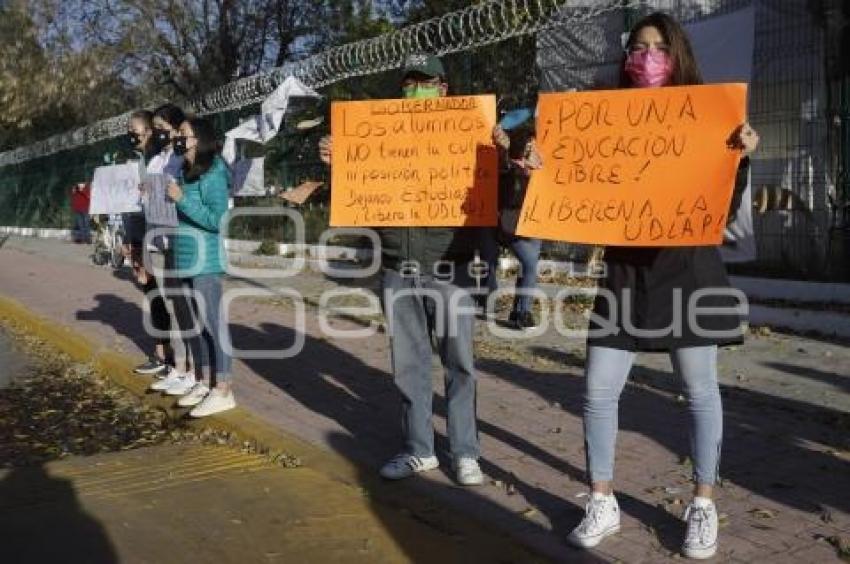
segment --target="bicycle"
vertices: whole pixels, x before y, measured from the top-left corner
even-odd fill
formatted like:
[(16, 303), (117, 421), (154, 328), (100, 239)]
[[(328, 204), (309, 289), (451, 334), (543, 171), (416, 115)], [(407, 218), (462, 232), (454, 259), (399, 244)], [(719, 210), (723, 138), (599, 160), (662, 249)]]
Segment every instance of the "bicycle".
[(93, 263), (98, 266), (104, 266), (108, 265), (117, 270), (125, 265), (125, 258), (122, 249), (125, 234), (122, 219), (120, 214), (109, 214), (104, 225), (100, 215), (95, 220), (96, 232), (93, 245), (94, 247), (92, 258)]

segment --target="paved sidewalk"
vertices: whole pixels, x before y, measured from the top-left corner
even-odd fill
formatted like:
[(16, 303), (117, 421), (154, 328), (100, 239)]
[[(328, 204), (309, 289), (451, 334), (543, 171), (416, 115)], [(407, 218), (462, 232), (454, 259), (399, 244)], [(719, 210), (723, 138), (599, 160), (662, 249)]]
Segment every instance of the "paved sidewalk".
[(261, 457), (229, 448), (195, 445), (163, 445), (136, 450), (67, 459), (39, 466), (0, 471), (0, 533), (3, 561), (12, 563), (83, 562), (90, 564), (127, 563), (310, 563), (391, 563), (407, 561), (465, 563), (470, 550), (482, 555), (482, 561), (533, 559), (533, 555), (490, 533), (467, 528), (444, 530), (376, 502), (355, 485), (340, 484), (317, 470), (305, 467), (284, 470)]
[[(589, 561), (662, 562), (675, 557), (684, 526), (677, 518), (688, 495), (687, 416), (666, 357), (643, 354), (621, 402), (616, 489), (624, 512), (624, 531), (591, 554), (581, 554), (565, 546), (562, 539), (580, 517), (584, 500), (581, 414), (583, 341), (565, 339), (552, 331), (535, 339), (498, 339), (479, 327), (477, 366), (480, 370), (479, 412), (484, 468), (490, 479), (486, 487), (459, 489), (440, 471), (416, 480), (416, 487), (436, 499), (496, 525), (561, 561)], [(722, 472), (725, 481), (717, 499), (722, 518), (720, 562), (838, 562), (834, 543), (850, 541), (850, 351), (845, 343), (764, 332), (750, 337), (745, 346), (720, 352), (721, 379), (726, 419)], [(386, 337), (380, 333), (361, 339), (330, 339), (321, 332), (316, 308), (307, 306), (304, 351), (296, 357), (279, 360), (246, 360), (235, 363), (236, 389), (240, 403), (279, 429), (375, 468), (398, 449), (398, 400), (390, 378)], [(104, 346), (137, 357), (148, 347), (141, 324), (141, 293), (129, 282), (104, 269), (87, 265), (84, 248), (65, 243), (12, 239), (0, 250), (0, 293)], [(235, 302), (231, 315), (234, 345), (244, 349), (281, 348), (293, 343), (296, 310), (285, 300), (244, 298)], [(239, 287), (283, 286), (301, 290), (308, 303), (316, 303), (322, 290), (339, 286), (318, 274), (305, 272), (294, 278), (256, 283), (234, 280), (229, 285)], [(440, 373), (434, 369), (439, 447), (445, 448), (444, 406)], [(332, 326), (352, 330), (362, 325), (342, 318)]]

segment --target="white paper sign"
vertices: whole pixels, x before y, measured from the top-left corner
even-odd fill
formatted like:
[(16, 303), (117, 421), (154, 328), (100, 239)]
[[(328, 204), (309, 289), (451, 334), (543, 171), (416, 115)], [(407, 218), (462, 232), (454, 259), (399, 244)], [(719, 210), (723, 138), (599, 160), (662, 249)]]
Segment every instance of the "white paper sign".
[(99, 167), (95, 169), (92, 187), (89, 214), (106, 214), (129, 213), (141, 211), (141, 196), (139, 188), (140, 180), (139, 162), (132, 162), (125, 164)]
[(251, 159), (240, 159), (233, 165), (232, 176), (232, 195), (237, 196), (265, 196), (267, 193), (264, 180), (264, 158), (255, 158)]
[(169, 182), (173, 179), (170, 175), (162, 174), (147, 174), (143, 182), (146, 186), (146, 191), (142, 201), (145, 213), (147, 223), (160, 226), (175, 227), (178, 225), (177, 211), (175, 205), (166, 194), (166, 189)]

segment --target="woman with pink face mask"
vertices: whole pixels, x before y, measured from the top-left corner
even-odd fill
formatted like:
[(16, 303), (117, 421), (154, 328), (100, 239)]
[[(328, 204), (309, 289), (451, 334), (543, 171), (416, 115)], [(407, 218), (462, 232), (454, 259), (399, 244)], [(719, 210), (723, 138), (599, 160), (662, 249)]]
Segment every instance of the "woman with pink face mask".
[[(742, 342), (741, 317), (727, 312), (739, 305), (729, 293), (729, 281), (717, 247), (701, 246), (697, 247), (607, 247), (605, 256), (607, 269), (593, 309), (587, 346), (584, 428), (587, 471), (592, 491), (584, 518), (568, 537), (569, 543), (582, 548), (593, 547), (620, 528), (619, 508), (612, 490), (619, 400), (637, 351), (665, 352), (670, 356), (674, 369), (684, 381), (691, 421), (691, 457), (694, 469), (694, 497), (684, 514), (687, 527), (682, 552), (687, 558), (711, 558), (717, 550), (718, 516), (712, 497), (719, 470), (723, 417), (717, 374), (717, 346)], [(621, 66), (620, 81), (621, 88), (648, 88), (702, 84), (702, 80), (688, 39), (681, 25), (666, 14), (654, 13), (637, 22), (629, 36)], [(748, 177), (749, 155), (758, 145), (758, 134), (746, 123), (730, 134), (730, 147), (743, 151), (731, 208), (736, 209)], [(701, 308), (727, 308), (725, 313), (701, 312), (689, 318), (688, 306), (693, 295), (702, 296), (694, 303)], [(595, 322), (600, 319), (610, 320), (616, 331)]]

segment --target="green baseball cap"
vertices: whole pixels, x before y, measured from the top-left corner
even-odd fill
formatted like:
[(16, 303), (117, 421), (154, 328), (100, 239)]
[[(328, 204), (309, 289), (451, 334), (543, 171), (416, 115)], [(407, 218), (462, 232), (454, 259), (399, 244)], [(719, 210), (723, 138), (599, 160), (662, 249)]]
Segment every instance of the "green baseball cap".
[(433, 78), (445, 76), (445, 71), (441, 60), (436, 56), (423, 53), (415, 53), (407, 56), (404, 63), (403, 72), (403, 78), (411, 74), (418, 74), (427, 76)]

